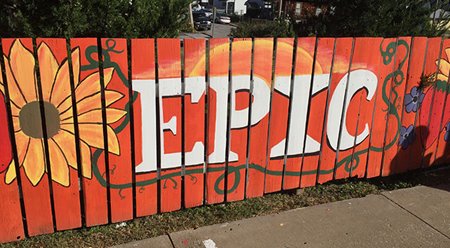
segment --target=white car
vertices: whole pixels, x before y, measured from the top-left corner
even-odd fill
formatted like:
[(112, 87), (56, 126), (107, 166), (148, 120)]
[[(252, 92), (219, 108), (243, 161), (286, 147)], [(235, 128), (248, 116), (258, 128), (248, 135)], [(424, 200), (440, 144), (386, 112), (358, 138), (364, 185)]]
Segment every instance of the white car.
[(226, 24), (230, 24), (231, 22), (231, 18), (227, 16), (223, 15), (217, 15), (215, 21), (217, 23)]

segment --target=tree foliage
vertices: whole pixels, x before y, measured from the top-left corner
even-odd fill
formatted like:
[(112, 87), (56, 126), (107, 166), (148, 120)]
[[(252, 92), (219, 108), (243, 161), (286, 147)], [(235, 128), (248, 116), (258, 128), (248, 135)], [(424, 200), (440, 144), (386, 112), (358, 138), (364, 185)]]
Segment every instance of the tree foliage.
[(0, 5), (0, 36), (5, 37), (35, 36), (46, 37), (71, 37), (76, 36), (80, 37), (87, 36), (118, 37), (172, 37), (177, 36), (179, 31), (186, 26), (189, 0), (1, 0)]
[[(437, 36), (441, 35), (447, 31), (448, 20), (442, 17), (443, 11), (432, 18), (434, 12), (438, 9), (444, 9), (448, 7), (449, 1), (409, 0), (331, 0), (329, 9), (318, 16), (312, 16), (307, 19), (307, 23), (300, 24), (296, 29), (302, 35), (313, 33), (323, 36), (382, 36), (389, 37), (407, 35), (414, 35)], [(306, 25), (310, 29), (304, 29)]]
[(238, 27), (232, 30), (231, 36), (236, 37), (291, 37), (295, 35), (295, 34), (290, 23), (283, 20), (277, 21), (272, 21), (263, 20), (259, 21), (247, 21), (239, 23)]

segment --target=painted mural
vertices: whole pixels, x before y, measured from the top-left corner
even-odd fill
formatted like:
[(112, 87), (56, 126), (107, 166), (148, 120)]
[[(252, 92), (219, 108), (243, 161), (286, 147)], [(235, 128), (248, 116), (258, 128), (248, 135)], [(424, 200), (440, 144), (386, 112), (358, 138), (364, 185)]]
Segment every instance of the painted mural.
[(16, 209), (8, 216), (3, 216), (0, 226), (9, 232), (0, 234), (0, 241), (5, 242), (22, 238), (62, 230), (128, 220), (138, 216), (178, 210), (182, 208), (240, 200), (282, 190), (312, 186), (332, 180), (350, 177), (378, 177), (445, 163), (450, 160), (450, 109), (447, 102), (450, 65), (450, 41), (439, 38), (311, 38), (279, 38), (187, 40), (169, 39), (95, 39), (91, 38), (61, 39), (2, 39), (3, 57), (0, 85), (3, 100), (0, 109), (0, 125), (2, 152), (0, 156), (0, 194), (6, 208)]

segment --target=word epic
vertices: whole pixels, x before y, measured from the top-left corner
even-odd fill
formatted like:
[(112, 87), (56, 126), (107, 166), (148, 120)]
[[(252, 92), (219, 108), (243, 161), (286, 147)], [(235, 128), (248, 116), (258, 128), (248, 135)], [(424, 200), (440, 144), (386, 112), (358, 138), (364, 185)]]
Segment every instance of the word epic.
[[(182, 96), (182, 86), (180, 78), (159, 79), (159, 94), (157, 94), (155, 80), (133, 80), (133, 89), (140, 94), (142, 138), (141, 147), (135, 147), (142, 150), (142, 157), (136, 168), (136, 172), (148, 172), (157, 170), (157, 110), (159, 104), (159, 123), (161, 163), (161, 169), (181, 167), (182, 150), (174, 151), (173, 144), (167, 141), (168, 136), (182, 135), (178, 128), (181, 121), (181, 100), (175, 104), (169, 100)], [(208, 114), (216, 117), (208, 124), (214, 131), (214, 139), (208, 152), (208, 163), (225, 163), (226, 158), (228, 115), (228, 98), (230, 90), (231, 102), (229, 126), (231, 130), (245, 128), (249, 125), (256, 125), (269, 114), (270, 109), (271, 89), (270, 85), (257, 76), (253, 76), (253, 83), (251, 105), (251, 122), (248, 121), (250, 107), (237, 108), (237, 95), (241, 92), (250, 92), (250, 75), (236, 75), (231, 77), (232, 83), (229, 90), (228, 76), (216, 77), (211, 77), (209, 85), (211, 94), (215, 95), (213, 104), (214, 108), (210, 108)], [(279, 94), (291, 101), (288, 135), (287, 143), (285, 137), (280, 137), (275, 146), (269, 147), (270, 158), (282, 158), (286, 156), (295, 156), (320, 152), (322, 142), (313, 138), (307, 133), (308, 105), (314, 97), (328, 88), (331, 74), (321, 74), (319, 75), (296, 75), (292, 84), (289, 76), (275, 76), (273, 94)], [(329, 100), (329, 107), (326, 119), (326, 135), (329, 146), (334, 150), (346, 150), (359, 144), (370, 135), (369, 123), (365, 123), (358, 134), (352, 135), (347, 129), (346, 121), (348, 117), (348, 110), (354, 95), (361, 90), (366, 90), (366, 100), (371, 101), (376, 91), (378, 81), (375, 74), (367, 70), (359, 69), (344, 75), (340, 80)], [(205, 77), (189, 77), (185, 79), (184, 88), (185, 95), (190, 95), (190, 104), (197, 104), (205, 94), (206, 88)], [(185, 149), (185, 166), (204, 164), (204, 140), (197, 140), (192, 146)], [(228, 156), (230, 162), (239, 160), (238, 154), (231, 147)], [(287, 145), (287, 154), (284, 153)]]

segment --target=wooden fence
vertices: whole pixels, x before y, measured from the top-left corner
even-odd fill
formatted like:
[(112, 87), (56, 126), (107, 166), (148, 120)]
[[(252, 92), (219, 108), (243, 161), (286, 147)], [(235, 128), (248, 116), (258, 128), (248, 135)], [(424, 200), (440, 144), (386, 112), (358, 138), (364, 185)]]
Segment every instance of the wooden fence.
[(5, 212), (0, 218), (0, 241), (5, 242), (57, 231), (124, 221), (152, 214), (261, 196), (266, 193), (311, 186), (346, 177), (370, 178), (389, 175), (449, 162), (450, 108), (447, 100), (450, 51), (450, 40), (438, 38), (402, 37), (398, 38), (286, 38), (185, 40), (173, 39), (101, 39), (91, 38), (55, 39), (2, 39), (0, 126), (0, 206)]

